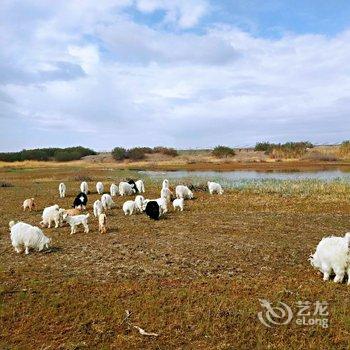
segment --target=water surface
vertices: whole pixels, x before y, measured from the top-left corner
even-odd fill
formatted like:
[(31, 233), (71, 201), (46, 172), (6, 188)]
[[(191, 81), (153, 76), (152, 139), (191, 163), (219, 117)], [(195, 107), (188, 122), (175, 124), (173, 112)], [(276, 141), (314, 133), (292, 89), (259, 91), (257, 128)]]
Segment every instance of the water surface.
[(234, 171), (188, 171), (181, 170), (177, 171), (140, 171), (141, 174), (148, 176), (153, 179), (163, 179), (165, 178), (177, 180), (186, 179), (186, 180), (195, 179), (202, 179), (203, 181), (212, 180), (222, 180), (226, 182), (254, 181), (275, 180), (294, 180), (298, 181), (303, 180), (315, 180), (328, 181), (341, 180), (350, 181), (350, 172), (338, 170), (311, 171), (289, 172), (269, 171), (265, 172), (257, 171), (244, 171), (240, 170)]

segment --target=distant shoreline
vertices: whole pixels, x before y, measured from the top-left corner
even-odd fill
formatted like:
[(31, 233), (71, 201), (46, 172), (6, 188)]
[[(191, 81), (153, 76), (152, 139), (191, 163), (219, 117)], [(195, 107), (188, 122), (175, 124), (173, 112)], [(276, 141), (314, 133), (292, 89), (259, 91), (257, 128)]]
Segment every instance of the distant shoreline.
[(98, 168), (103, 169), (107, 168), (131, 170), (145, 170), (168, 171), (186, 170), (189, 171), (228, 171), (243, 170), (260, 171), (264, 172), (269, 171), (318, 171), (334, 169), (338, 169), (344, 171), (350, 171), (350, 161), (320, 162), (316, 162), (297, 160), (274, 161), (264, 162), (240, 162), (232, 160), (223, 160), (203, 162), (199, 161), (191, 161), (187, 162), (174, 159), (170, 161), (163, 161), (155, 162), (151, 161), (125, 162), (95, 162), (91, 163), (83, 160), (67, 162), (41, 161), (32, 161), (14, 162), (10, 163), (6, 162), (0, 162), (0, 169), (15, 169), (58, 168), (71, 167), (88, 169), (91, 168), (95, 169)]

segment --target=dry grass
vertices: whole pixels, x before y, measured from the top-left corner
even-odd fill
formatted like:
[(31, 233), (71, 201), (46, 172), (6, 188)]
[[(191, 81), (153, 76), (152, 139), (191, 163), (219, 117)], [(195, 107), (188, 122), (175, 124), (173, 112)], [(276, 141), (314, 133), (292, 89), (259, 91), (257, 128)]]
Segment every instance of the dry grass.
[(317, 152), (309, 152), (303, 157), (301, 158), (304, 160), (314, 161), (331, 162), (335, 162), (339, 160), (339, 158), (334, 154), (330, 153), (326, 153), (315, 151)]
[(350, 170), (350, 160), (341, 160), (335, 161), (336, 154), (333, 152), (324, 153), (320, 150), (320, 156), (313, 156), (310, 150), (310, 156), (300, 160), (290, 159), (277, 160), (268, 158), (263, 152), (257, 152), (246, 149), (236, 150), (236, 156), (231, 159), (218, 159), (213, 157), (206, 151), (187, 151), (181, 152), (180, 156), (176, 157), (153, 155), (147, 156), (145, 160), (139, 161), (127, 161), (117, 162), (107, 157), (103, 154), (101, 160), (98, 156), (94, 156), (93, 161), (89, 158), (78, 161), (66, 162), (47, 162), (29, 161), (8, 163), (4, 162), (0, 162), (0, 168), (10, 172), (20, 168), (27, 172), (38, 168), (49, 169), (74, 169), (79, 173), (83, 170), (93, 171), (108, 168), (108, 169), (153, 170), (215, 170), (219, 171), (242, 170), (271, 171), (289, 171), (337, 169)]
[(339, 147), (338, 151), (341, 157), (345, 158), (346, 159), (350, 159), (350, 141), (344, 141)]
[[(28, 256), (18, 255), (11, 249), (7, 224), (12, 219), (22, 220), (34, 224), (38, 224), (43, 206), (55, 203), (68, 208), (79, 187), (79, 181), (73, 181), (78, 169), (61, 167), (53, 169), (1, 169), (0, 177), (15, 187), (0, 188), (2, 203), (0, 209), (0, 306), (0, 349), (255, 349), (294, 349), (298, 348), (323, 349), (348, 349), (350, 330), (348, 286), (324, 283), (306, 260), (324, 234), (342, 234), (349, 230), (349, 188), (345, 186), (335, 187), (331, 190), (326, 186), (305, 196), (296, 191), (284, 196), (280, 191), (230, 190), (223, 196), (210, 197), (207, 193), (197, 192), (195, 200), (186, 202), (188, 208), (182, 213), (170, 212), (166, 219), (154, 222), (142, 215), (124, 217), (120, 208), (125, 199), (117, 198), (117, 208), (109, 212), (109, 234), (98, 235), (97, 220), (91, 220), (91, 233), (70, 236), (68, 227), (44, 231), (53, 239), (53, 249), (45, 253), (34, 253)], [(257, 314), (261, 309), (258, 298), (284, 302), (292, 305), (299, 300), (310, 301), (324, 300), (329, 302), (330, 327), (288, 325), (269, 329), (258, 322)], [(103, 179), (106, 186), (132, 174), (111, 169), (88, 168), (83, 172), (95, 181)], [(131, 322), (150, 332), (159, 333), (159, 337), (144, 337), (123, 321), (126, 309), (132, 311)], [(20, 211), (23, 198), (36, 197), (37, 211), (30, 213)], [(58, 199), (58, 185), (62, 180), (67, 184), (69, 197)], [(158, 196), (156, 184), (146, 181), (147, 197)], [(89, 212), (97, 194), (93, 193), (89, 198)]]

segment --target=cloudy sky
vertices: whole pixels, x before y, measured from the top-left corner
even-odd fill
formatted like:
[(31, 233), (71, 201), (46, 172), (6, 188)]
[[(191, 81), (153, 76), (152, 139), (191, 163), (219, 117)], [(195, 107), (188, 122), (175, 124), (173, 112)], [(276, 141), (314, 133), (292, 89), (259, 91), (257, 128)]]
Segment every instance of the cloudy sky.
[(235, 146), (247, 146), (263, 140), (278, 142), (293, 140), (309, 140), (316, 143), (334, 143), (350, 138), (350, 2), (346, 0), (73, 0), (0, 0), (0, 151), (10, 151), (37, 147), (82, 145), (106, 151), (114, 146), (161, 145), (183, 148), (211, 147), (220, 144)]

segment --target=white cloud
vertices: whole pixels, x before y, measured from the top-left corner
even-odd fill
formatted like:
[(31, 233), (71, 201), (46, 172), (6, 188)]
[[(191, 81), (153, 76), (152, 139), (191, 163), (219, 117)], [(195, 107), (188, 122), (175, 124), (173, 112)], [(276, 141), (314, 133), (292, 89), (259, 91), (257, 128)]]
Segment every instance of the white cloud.
[(137, 7), (141, 12), (150, 13), (154, 12), (158, 10), (163, 10), (166, 14), (164, 20), (165, 23), (172, 23), (177, 25), (181, 28), (185, 29), (190, 28), (198, 24), (202, 18), (209, 10), (209, 5), (207, 1), (203, 0), (179, 0), (175, 1), (171, 0), (136, 0)]
[(172, 63), (182, 63), (186, 62), (212, 64), (225, 64), (238, 58), (238, 53), (228, 41), (219, 36), (214, 33), (209, 32), (205, 35), (201, 35), (190, 33), (171, 33), (152, 29), (144, 25), (137, 24), (125, 19), (119, 19), (115, 24), (99, 26), (96, 33), (117, 61), (124, 61), (129, 63), (138, 63), (147, 64), (151, 62), (155, 62), (167, 64)]
[(69, 46), (68, 48), (68, 52), (72, 57), (76, 58), (76, 62), (81, 65), (81, 66), (85, 72), (89, 74), (93, 74), (96, 68), (99, 63), (99, 51), (97, 47), (92, 45), (88, 45), (86, 46)]
[[(100, 149), (107, 149), (117, 145), (131, 146), (161, 144), (180, 147), (206, 147), (218, 144), (245, 145), (261, 140), (281, 141), (307, 139), (316, 142), (338, 142), (349, 135), (350, 85), (350, 30), (333, 37), (318, 35), (286, 35), (274, 40), (255, 37), (233, 26), (214, 24), (202, 30), (203, 34), (179, 30), (166, 30), (136, 22), (123, 11), (133, 4), (129, 1), (105, 1), (97, 8), (95, 2), (87, 1), (77, 12), (78, 1), (60, 3), (49, 7), (39, 1), (32, 19), (26, 13), (15, 13), (22, 18), (19, 28), (11, 24), (12, 8), (7, 2), (3, 8), (10, 8), (9, 18), (0, 25), (0, 42), (4, 45), (0, 55), (0, 118), (5, 126), (6, 134), (0, 132), (0, 148), (9, 150), (9, 142), (18, 147), (29, 147), (18, 140), (18, 128), (25, 128), (38, 135), (37, 146), (49, 141), (53, 144), (71, 144), (81, 136), (86, 145)], [(174, 7), (174, 1), (137, 1), (138, 9), (146, 13), (162, 10), (171, 17), (174, 12), (174, 20), (179, 27), (195, 26), (208, 8), (204, 1), (177, 2), (178, 7)], [(203, 13), (193, 10), (198, 5), (206, 9)], [(194, 15), (193, 19), (187, 19), (185, 13)], [(47, 140), (42, 136), (41, 131), (47, 135)], [(192, 13), (186, 6), (192, 6)], [(17, 128), (13, 129), (14, 119)]]

